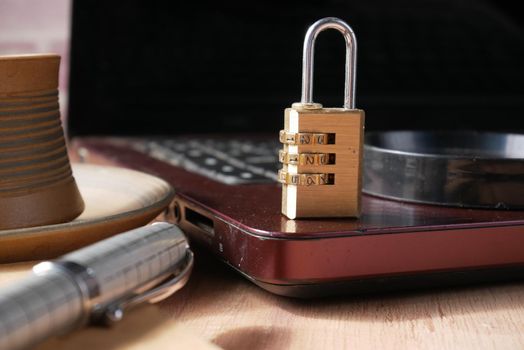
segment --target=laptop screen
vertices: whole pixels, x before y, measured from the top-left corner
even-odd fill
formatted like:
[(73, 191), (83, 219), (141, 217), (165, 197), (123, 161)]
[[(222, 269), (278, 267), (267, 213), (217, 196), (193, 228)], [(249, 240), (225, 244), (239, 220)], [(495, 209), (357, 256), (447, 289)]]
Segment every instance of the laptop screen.
[[(302, 47), (306, 28), (320, 17), (335, 16), (347, 21), (355, 32), (358, 43), (356, 106), (366, 111), (366, 129), (371, 130), (429, 128), (433, 129), (524, 130), (524, 28), (517, 12), (488, 1), (467, 0), (458, 2), (453, 0), (394, 1), (381, 0), (365, 1), (268, 1), (256, 3), (236, 0), (228, 2), (204, 1), (162, 3), (155, 1), (74, 1), (71, 52), (69, 131), (71, 135), (148, 135), (194, 133), (267, 132), (276, 133), (283, 126), (283, 109), (300, 99)], [(342, 106), (344, 79), (344, 40), (337, 31), (326, 31), (317, 38), (315, 61), (314, 101), (329, 107)]]

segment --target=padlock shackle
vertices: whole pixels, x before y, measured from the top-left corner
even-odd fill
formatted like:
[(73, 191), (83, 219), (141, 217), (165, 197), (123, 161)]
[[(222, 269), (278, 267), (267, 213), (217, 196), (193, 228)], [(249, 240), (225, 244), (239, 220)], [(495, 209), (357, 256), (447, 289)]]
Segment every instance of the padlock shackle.
[(344, 108), (355, 109), (355, 93), (356, 71), (356, 62), (357, 42), (353, 31), (349, 25), (340, 19), (333, 17), (328, 17), (319, 20), (309, 27), (304, 40), (303, 57), (302, 88), (301, 104), (313, 104), (312, 95), (313, 97), (313, 78), (314, 56), (314, 47), (316, 38), (319, 33), (327, 29), (336, 29), (344, 36), (346, 47), (345, 79)]

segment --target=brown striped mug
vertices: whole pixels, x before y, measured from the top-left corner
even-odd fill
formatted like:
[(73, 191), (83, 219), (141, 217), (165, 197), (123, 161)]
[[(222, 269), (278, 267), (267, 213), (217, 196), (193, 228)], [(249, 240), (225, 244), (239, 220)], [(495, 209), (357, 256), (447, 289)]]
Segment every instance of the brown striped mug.
[(58, 77), (60, 56), (52, 54), (0, 56), (0, 230), (20, 228), (60, 223), (69, 221), (80, 215), (84, 208), (84, 204), (73, 176), (66, 148), (64, 133), (61, 122), (58, 99)]

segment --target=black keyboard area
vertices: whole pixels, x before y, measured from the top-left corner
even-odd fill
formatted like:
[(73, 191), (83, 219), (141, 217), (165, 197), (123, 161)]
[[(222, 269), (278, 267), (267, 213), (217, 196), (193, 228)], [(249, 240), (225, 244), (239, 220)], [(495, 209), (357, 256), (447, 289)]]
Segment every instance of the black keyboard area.
[(230, 185), (261, 183), (271, 183), (277, 181), (277, 172), (280, 167), (278, 160), (278, 151), (281, 146), (278, 140), (273, 140), (219, 139), (192, 137), (174, 137), (172, 138), (153, 138), (135, 143), (135, 149), (157, 159), (193, 172)]

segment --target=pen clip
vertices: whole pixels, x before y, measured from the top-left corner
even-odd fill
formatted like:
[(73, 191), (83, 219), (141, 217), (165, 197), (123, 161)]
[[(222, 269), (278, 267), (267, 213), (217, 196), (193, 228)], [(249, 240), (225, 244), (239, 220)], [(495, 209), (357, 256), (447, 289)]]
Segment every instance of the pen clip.
[(134, 295), (127, 299), (118, 301), (108, 305), (103, 310), (97, 323), (110, 324), (121, 320), (124, 314), (124, 310), (144, 302), (155, 303), (163, 300), (170, 296), (183, 287), (187, 282), (190, 276), (193, 267), (194, 259), (194, 253), (189, 249), (187, 248), (185, 262), (181, 270), (178, 264), (173, 273), (173, 277), (142, 292)]

